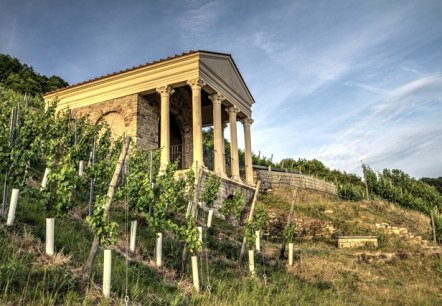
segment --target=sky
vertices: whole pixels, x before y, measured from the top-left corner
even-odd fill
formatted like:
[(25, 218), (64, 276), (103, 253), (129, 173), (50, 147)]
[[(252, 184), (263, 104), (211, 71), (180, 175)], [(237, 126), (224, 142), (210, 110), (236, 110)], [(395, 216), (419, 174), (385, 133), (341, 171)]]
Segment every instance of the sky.
[[(252, 150), (278, 161), (285, 157), (318, 159), (331, 168), (361, 174), (361, 160), (375, 170), (398, 168), (417, 178), (442, 176), (442, 0), (324, 1), (238, 0), (112, 1), (0, 0), (0, 52), (16, 57), (43, 75), (58, 75), (72, 84), (187, 51), (197, 49), (231, 53), (256, 102), (253, 106)], [(243, 134), (239, 133), (239, 146), (244, 147)]]

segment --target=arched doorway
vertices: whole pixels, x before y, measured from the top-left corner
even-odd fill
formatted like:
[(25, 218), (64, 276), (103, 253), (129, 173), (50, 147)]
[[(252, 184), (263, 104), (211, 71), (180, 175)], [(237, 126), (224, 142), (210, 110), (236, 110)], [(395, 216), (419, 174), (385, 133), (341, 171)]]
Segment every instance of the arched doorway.
[[(96, 122), (96, 125), (100, 123), (101, 121), (105, 121), (111, 132), (111, 138), (114, 140), (118, 138), (119, 137), (123, 136), (126, 131), (126, 125), (123, 117), (119, 112), (115, 111), (110, 111), (106, 113), (105, 113), (100, 116)], [(101, 137), (105, 130), (101, 130), (99, 134), (100, 136)]]

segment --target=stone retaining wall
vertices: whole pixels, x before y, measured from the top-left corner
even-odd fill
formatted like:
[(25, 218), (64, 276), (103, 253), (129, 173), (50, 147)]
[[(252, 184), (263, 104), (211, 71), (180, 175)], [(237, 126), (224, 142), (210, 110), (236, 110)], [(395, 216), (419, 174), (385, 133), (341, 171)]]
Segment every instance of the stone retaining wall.
[[(225, 216), (218, 212), (221, 207), (224, 200), (230, 196), (234, 194), (235, 190), (241, 191), (244, 195), (244, 199), (243, 214), (249, 211), (249, 207), (252, 201), (255, 191), (255, 187), (231, 180), (232, 179), (225, 177), (227, 178), (222, 178), (220, 187), (217, 198), (215, 201), (213, 208), (215, 216), (221, 219), (225, 219)], [(209, 170), (204, 170), (203, 175), (203, 182), (207, 179), (208, 175), (213, 172)], [(187, 170), (179, 170), (177, 173), (177, 177), (181, 177), (185, 174)], [(204, 211), (208, 208), (203, 207)], [(204, 182), (202, 187), (204, 189)], [(237, 222), (231, 222), (235, 224)]]
[(260, 180), (261, 182), (262, 189), (281, 188), (286, 188), (292, 186), (297, 187), (303, 189), (307, 189), (314, 190), (329, 194), (336, 195), (337, 193), (337, 189), (335, 185), (313, 177), (307, 175), (292, 173), (279, 172), (264, 170), (256, 170), (254, 172), (255, 180)]
[(367, 244), (371, 244), (376, 247), (378, 246), (378, 240), (376, 236), (339, 236), (338, 239), (338, 248), (351, 248), (362, 247), (366, 245)]
[[(255, 188), (238, 182), (234, 181), (229, 178), (222, 178), (220, 189), (216, 200), (213, 207), (214, 211), (214, 215), (224, 220), (224, 216), (219, 213), (219, 209), (220, 209), (224, 200), (230, 196), (234, 194), (235, 190), (241, 191), (244, 195), (245, 200), (243, 210), (248, 210), (248, 207), (251, 203), (254, 194)], [(212, 171), (204, 171), (203, 177), (203, 181), (206, 180), (208, 175)]]
[[(295, 237), (305, 240), (316, 239), (331, 239), (336, 230), (331, 222), (307, 217), (296, 217), (296, 215), (292, 221), (296, 224)], [(264, 230), (262, 235), (270, 239), (281, 240), (286, 225), (288, 212), (282, 212), (268, 208), (267, 211), (269, 219), (269, 223), (266, 229)]]

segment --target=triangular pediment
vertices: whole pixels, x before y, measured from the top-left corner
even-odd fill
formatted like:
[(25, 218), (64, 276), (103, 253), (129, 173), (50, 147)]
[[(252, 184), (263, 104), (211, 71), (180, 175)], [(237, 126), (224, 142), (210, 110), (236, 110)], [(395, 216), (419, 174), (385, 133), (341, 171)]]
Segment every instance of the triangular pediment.
[(240, 73), (230, 55), (226, 54), (209, 53), (201, 52), (200, 55), (200, 71), (207, 77), (208, 77), (227, 92), (230, 92), (235, 95), (238, 100), (250, 107), (255, 102), (247, 87)]

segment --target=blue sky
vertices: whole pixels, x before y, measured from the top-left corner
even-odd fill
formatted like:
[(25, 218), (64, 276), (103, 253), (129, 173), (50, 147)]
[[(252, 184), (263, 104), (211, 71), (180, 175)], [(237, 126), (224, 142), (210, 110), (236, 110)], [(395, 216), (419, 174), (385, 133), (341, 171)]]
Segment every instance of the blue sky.
[[(330, 167), (360, 174), (361, 159), (375, 170), (386, 168), (400, 168), (416, 177), (442, 175), (442, 1), (341, 1), (238, 1), (232, 0), (194, 1), (43, 1), (0, 0), (0, 52), (9, 54), (34, 67), (36, 71), (47, 75), (58, 74), (71, 84), (190, 50), (202, 49), (231, 53), (256, 101), (253, 109), (252, 142), (253, 150), (267, 156), (273, 154), (276, 161), (286, 157), (317, 158)], [(241, 133), (238, 142), (243, 146)]]

